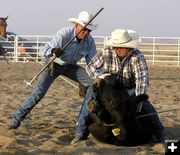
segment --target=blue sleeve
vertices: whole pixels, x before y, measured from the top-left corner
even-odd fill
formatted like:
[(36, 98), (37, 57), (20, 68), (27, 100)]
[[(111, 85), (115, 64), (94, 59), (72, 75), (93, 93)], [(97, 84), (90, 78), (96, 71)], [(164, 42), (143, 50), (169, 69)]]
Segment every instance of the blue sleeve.
[(70, 29), (68, 28), (64, 28), (62, 29), (55, 34), (51, 41), (47, 43), (39, 50), (39, 54), (40, 56), (44, 56), (46, 57), (50, 55), (51, 53), (52, 48), (62, 48), (63, 39), (66, 38), (67, 34), (68, 33)]
[(92, 37), (91, 43), (89, 45), (89, 50), (87, 56), (85, 57), (86, 61), (86, 64), (90, 64), (89, 63), (94, 56), (95, 56), (97, 52), (96, 51), (96, 47), (94, 39)]

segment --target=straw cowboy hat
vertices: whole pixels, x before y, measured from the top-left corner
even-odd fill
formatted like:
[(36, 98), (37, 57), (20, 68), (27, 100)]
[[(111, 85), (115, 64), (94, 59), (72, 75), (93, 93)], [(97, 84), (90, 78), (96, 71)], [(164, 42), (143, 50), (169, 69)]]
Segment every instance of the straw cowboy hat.
[(139, 37), (137, 33), (133, 30), (115, 29), (117, 30), (115, 30), (111, 33), (111, 37), (105, 44), (105, 46), (116, 47), (134, 48), (137, 48), (139, 45)]
[[(92, 19), (93, 15), (90, 14), (86, 11), (82, 11), (81, 13), (80, 11), (78, 18), (69, 18), (69, 20), (70, 22), (75, 24), (79, 24), (83, 26), (84, 26)], [(95, 30), (97, 28), (98, 24), (93, 24), (92, 22), (85, 27), (90, 30)]]

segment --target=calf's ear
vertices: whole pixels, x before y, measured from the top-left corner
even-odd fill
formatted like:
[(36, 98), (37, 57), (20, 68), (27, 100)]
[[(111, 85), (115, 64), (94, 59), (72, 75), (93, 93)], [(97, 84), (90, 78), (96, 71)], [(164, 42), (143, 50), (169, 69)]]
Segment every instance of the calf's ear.
[(100, 92), (103, 93), (104, 88), (106, 85), (105, 80), (103, 79), (98, 79), (98, 78), (94, 80), (93, 85), (93, 89), (95, 93), (95, 94)]
[(137, 103), (148, 100), (149, 96), (146, 94), (141, 94), (135, 97), (135, 102)]

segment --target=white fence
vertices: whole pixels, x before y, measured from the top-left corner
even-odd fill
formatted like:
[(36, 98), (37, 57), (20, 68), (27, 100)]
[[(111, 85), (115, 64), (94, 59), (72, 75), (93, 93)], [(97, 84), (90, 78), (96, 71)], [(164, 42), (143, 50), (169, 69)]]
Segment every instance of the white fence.
[[(140, 49), (144, 54), (148, 64), (157, 65), (165, 65), (180, 66), (180, 38), (172, 37), (140, 37)], [(25, 35), (21, 35), (13, 36), (15, 35), (10, 35), (6, 38), (8, 39), (2, 38), (0, 38), (0, 43), (3, 47), (7, 49), (8, 52), (7, 52), (6, 56), (9, 61), (18, 62), (24, 62), (33, 61), (40, 62), (40, 63), (44, 61), (44, 59), (38, 55), (39, 49), (47, 42), (51, 40), (53, 36), (45, 36)], [(96, 43), (97, 51), (101, 50), (104, 46), (104, 42), (110, 37), (108, 36), (93, 36), (95, 40)], [(25, 53), (21, 55), (19, 54), (20, 50), (20, 46), (23, 42), (23, 48), (25, 51)], [(0, 56), (0, 60), (4, 60), (2, 56)], [(80, 63), (84, 63), (83, 59)]]
[(143, 52), (146, 58), (147, 62), (148, 62), (154, 65), (157, 64), (163, 65), (167, 65), (180, 66), (180, 38), (174, 37), (140, 37), (140, 44), (141, 42), (140, 48)]

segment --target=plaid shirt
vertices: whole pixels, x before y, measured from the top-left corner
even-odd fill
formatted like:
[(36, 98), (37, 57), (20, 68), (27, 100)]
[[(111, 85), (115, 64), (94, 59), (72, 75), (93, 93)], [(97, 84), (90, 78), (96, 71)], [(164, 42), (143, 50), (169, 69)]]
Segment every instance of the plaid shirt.
[(126, 57), (122, 60), (118, 57), (114, 50), (110, 48), (107, 48), (97, 53), (95, 56), (90, 62), (86, 68), (88, 75), (93, 79), (102, 74), (105, 72), (112, 74), (117, 74), (121, 83), (123, 84), (125, 88), (130, 89), (135, 88), (135, 91), (136, 95), (147, 93), (148, 81), (149, 81), (148, 70), (147, 64), (143, 54), (137, 49), (133, 49), (133, 53), (130, 57)]

